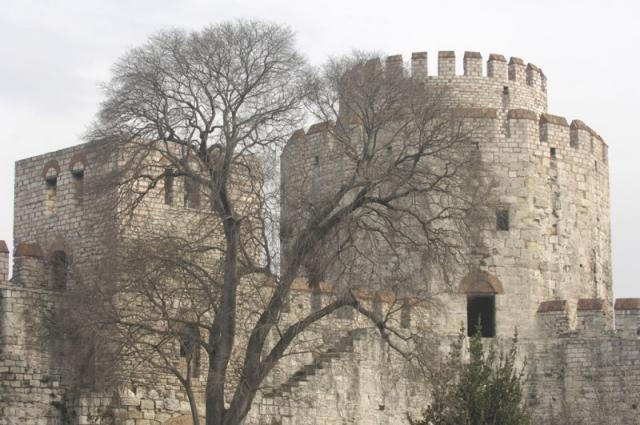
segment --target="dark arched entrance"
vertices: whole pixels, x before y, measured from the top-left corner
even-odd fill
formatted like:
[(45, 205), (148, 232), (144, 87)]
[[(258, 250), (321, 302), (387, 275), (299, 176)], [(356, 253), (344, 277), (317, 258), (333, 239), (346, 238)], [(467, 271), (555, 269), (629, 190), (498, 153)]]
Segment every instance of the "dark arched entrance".
[(485, 271), (473, 271), (462, 279), (458, 292), (467, 296), (467, 332), (468, 336), (474, 335), (476, 331), (480, 331), (482, 337), (494, 337), (496, 334), (496, 310), (495, 295), (504, 293), (501, 282), (496, 277)]

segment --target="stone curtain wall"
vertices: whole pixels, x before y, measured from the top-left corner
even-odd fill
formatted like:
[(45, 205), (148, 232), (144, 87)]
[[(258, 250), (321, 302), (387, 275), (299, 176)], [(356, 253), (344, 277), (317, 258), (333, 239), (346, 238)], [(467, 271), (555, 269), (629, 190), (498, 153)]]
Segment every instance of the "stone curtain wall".
[[(336, 315), (304, 335), (308, 340), (322, 340), (321, 350), (306, 355), (288, 356), (259, 394), (246, 424), (379, 424), (404, 424), (407, 411), (417, 416), (426, 401), (426, 386), (361, 318), (343, 318)], [(588, 424), (610, 423), (634, 424), (640, 373), (637, 363), (639, 356), (640, 300), (618, 300), (616, 307), (616, 328), (614, 332), (601, 300), (579, 300), (575, 326), (571, 325), (567, 301), (552, 301), (541, 304), (536, 319), (538, 337), (522, 339), (522, 347), (527, 357), (529, 375), (527, 387), (529, 403), (537, 423)], [(46, 310), (55, 300), (50, 291), (33, 289), (11, 288), (5, 284), (2, 288), (2, 319), (12, 332), (3, 331), (3, 352), (14, 355), (4, 357), (0, 368), (4, 392), (0, 402), (3, 424), (25, 423), (60, 424), (69, 417), (76, 424), (115, 423), (143, 425), (158, 424), (189, 414), (186, 400), (175, 385), (110, 390), (106, 393), (79, 391), (69, 400), (59, 377), (36, 370), (25, 362), (20, 348), (37, 353), (26, 341), (42, 332), (33, 321), (33, 313)], [(313, 307), (313, 296), (331, 297), (331, 287), (323, 284), (321, 293), (312, 293), (304, 280), (296, 283), (285, 321), (294, 321)], [(415, 306), (411, 311), (411, 331), (426, 330), (425, 314), (431, 306)], [(361, 293), (361, 298), (371, 309), (376, 295)], [(24, 316), (24, 304), (29, 308), (29, 319)], [(605, 411), (608, 419), (615, 422), (602, 421)], [(16, 339), (16, 334), (24, 338), (23, 343)], [(385, 294), (379, 294), (377, 299), (385, 299)]]
[[(13, 275), (10, 282), (6, 277), (10, 261), (5, 252), (2, 270), (5, 278), (0, 284), (0, 322), (2, 326), (0, 336), (0, 385), (2, 389), (0, 397), (0, 424), (32, 423), (45, 424), (64, 423), (71, 411), (65, 391), (72, 376), (63, 370), (64, 345), (58, 336), (52, 334), (51, 320), (64, 295), (65, 287), (57, 287), (63, 283), (69, 289), (91, 278), (111, 238), (114, 222), (109, 220), (108, 211), (102, 201), (109, 205), (109, 193), (102, 190), (102, 180), (112, 165), (109, 145), (90, 143), (16, 162), (14, 218), (14, 254)], [(65, 262), (61, 266), (67, 272), (56, 275), (54, 262), (61, 254)]]
[(534, 418), (534, 423), (557, 425), (597, 424), (636, 425), (640, 414), (640, 299), (618, 299), (615, 306), (615, 329), (611, 319), (604, 310), (602, 300), (580, 300), (576, 313), (577, 322), (575, 326), (570, 325), (568, 304), (561, 300), (542, 304), (537, 315), (540, 338), (527, 341), (530, 348), (528, 364), (527, 400)]
[(58, 424), (61, 417), (60, 409), (64, 409), (65, 402), (60, 384), (60, 375), (49, 369), (47, 350), (40, 347), (37, 338), (43, 334), (42, 313), (47, 311), (56, 300), (48, 291), (13, 287), (5, 282), (0, 285), (0, 424), (4, 425), (25, 424)]

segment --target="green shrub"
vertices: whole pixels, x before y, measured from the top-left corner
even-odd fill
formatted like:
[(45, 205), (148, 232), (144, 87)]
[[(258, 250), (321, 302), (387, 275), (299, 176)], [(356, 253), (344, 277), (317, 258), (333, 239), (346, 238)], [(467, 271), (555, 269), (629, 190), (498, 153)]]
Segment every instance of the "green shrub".
[(509, 349), (498, 348), (495, 340), (485, 349), (482, 338), (479, 332), (469, 339), (468, 349), (468, 360), (465, 360), (465, 337), (463, 331), (452, 347), (451, 352), (433, 373), (431, 402), (423, 413), (423, 418), (419, 420), (409, 420), (412, 425), (526, 425), (531, 422), (522, 400), (523, 396), (524, 368), (517, 367), (517, 335), (512, 339)]

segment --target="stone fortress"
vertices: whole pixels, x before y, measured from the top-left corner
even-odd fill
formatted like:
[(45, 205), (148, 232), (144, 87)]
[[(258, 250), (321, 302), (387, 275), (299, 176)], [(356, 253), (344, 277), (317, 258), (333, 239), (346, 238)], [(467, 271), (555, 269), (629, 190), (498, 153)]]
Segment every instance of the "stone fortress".
[[(432, 331), (445, 337), (456, 335), (461, 325), (472, 328), (474, 317), (481, 317), (485, 337), (509, 338), (517, 326), (522, 351), (527, 358), (527, 400), (535, 423), (640, 424), (640, 299), (612, 299), (607, 145), (597, 133), (580, 120), (569, 121), (547, 112), (547, 79), (540, 69), (517, 58), (490, 55), (485, 68), (480, 53), (465, 52), (463, 75), (457, 75), (455, 53), (439, 51), (436, 77), (427, 74), (427, 52), (413, 53), (408, 78), (422, 79), (426, 85), (447, 88), (447, 102), (460, 113), (465, 121), (481, 129), (476, 140), (483, 162), (495, 180), (495, 228), (483, 232), (483, 244), (487, 249), (476, 270), (460, 272), (454, 292), (434, 295), (445, 308), (435, 314)], [(13, 273), (9, 281), (9, 250), (0, 242), (0, 424), (120, 423), (141, 425), (182, 423), (190, 409), (177, 383), (167, 380), (163, 388), (70, 389), (45, 332), (50, 310), (64, 297), (64, 288), (89, 278), (119, 223), (95, 224), (97, 199), (82, 188), (105, 175), (113, 165), (114, 151), (104, 144), (90, 143), (16, 162)], [(283, 424), (406, 424), (406, 412), (417, 414), (426, 405), (421, 383), (394, 365), (400, 361), (370, 329), (345, 330), (324, 352), (286, 364), (284, 377), (274, 377), (258, 396), (246, 423)], [(326, 123), (293, 134), (281, 157), (282, 181), (285, 185), (311, 169), (316, 176), (332, 175), (333, 153)], [(314, 295), (301, 284), (294, 295), (300, 308), (311, 308)], [(403, 72), (402, 56), (389, 56), (382, 65), (386, 72)], [(422, 322), (410, 311), (405, 324), (419, 332)], [(73, 274), (65, 269), (73, 263)]]

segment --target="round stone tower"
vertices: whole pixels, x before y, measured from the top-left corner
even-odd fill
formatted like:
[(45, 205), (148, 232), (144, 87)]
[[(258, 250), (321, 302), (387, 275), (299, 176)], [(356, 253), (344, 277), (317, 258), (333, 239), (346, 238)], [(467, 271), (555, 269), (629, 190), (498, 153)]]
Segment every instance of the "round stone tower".
[[(456, 73), (455, 52), (441, 51), (438, 55), (438, 76), (427, 75), (427, 52), (413, 53), (408, 67), (400, 55), (387, 57), (383, 62), (384, 72), (404, 72), (406, 78), (420, 79), (428, 86), (446, 88), (445, 105), (458, 111), (464, 120), (482, 129), (474, 135), (484, 168), (493, 180), (491, 203), (488, 207), (495, 219), (490, 228), (480, 231), (484, 250), (475, 270), (458, 270), (454, 272), (456, 282), (449, 294), (435, 295), (446, 307), (438, 310), (438, 328), (444, 333), (455, 333), (463, 323), (467, 328), (474, 326), (474, 317), (480, 317), (483, 323), (492, 322), (487, 335), (512, 336), (515, 326), (523, 337), (535, 334), (535, 314), (542, 301), (567, 300), (569, 311), (575, 311), (580, 298), (601, 298), (607, 306), (612, 302), (609, 196), (607, 146), (599, 135), (582, 122), (548, 114), (546, 77), (538, 67), (513, 57), (508, 62), (502, 55), (490, 54), (485, 68), (481, 55), (475, 51), (464, 53), (462, 76)], [(323, 180), (335, 177), (333, 151), (327, 147), (331, 140), (326, 123), (312, 126), (308, 131), (297, 131), (286, 146), (281, 158), (283, 188), (313, 167), (315, 190), (323, 191)], [(288, 217), (287, 205), (284, 201), (282, 215)]]

